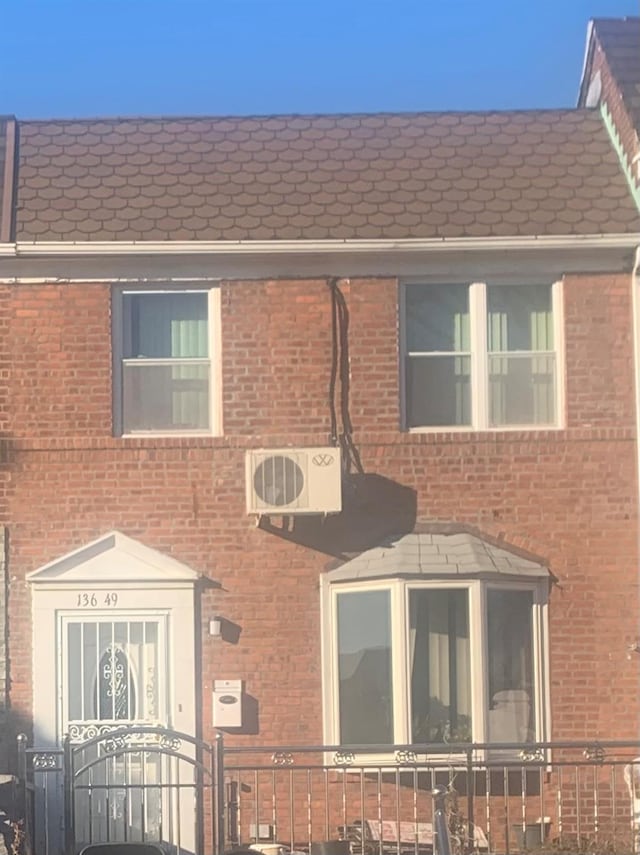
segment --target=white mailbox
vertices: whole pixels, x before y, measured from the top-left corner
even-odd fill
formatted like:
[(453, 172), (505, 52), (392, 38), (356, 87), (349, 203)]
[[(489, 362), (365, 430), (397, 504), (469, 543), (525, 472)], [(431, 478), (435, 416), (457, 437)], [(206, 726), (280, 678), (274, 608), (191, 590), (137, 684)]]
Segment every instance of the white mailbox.
[(237, 727), (242, 727), (242, 680), (215, 680), (213, 691), (213, 725), (218, 728)]

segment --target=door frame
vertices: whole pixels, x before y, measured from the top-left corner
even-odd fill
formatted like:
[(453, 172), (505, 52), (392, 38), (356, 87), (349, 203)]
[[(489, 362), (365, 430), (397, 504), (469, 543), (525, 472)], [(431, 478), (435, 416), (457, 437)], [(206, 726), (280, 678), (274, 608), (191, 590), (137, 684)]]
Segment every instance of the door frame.
[(163, 726), (196, 736), (196, 663), (195, 588), (198, 576), (191, 568), (118, 532), (111, 533), (36, 570), (27, 577), (32, 586), (33, 722), (35, 743), (44, 747), (58, 747), (62, 744), (63, 674), (59, 650), (62, 616), (90, 620), (99, 617), (127, 620), (132, 615), (166, 614), (166, 642), (168, 671), (167, 692), (167, 719)]

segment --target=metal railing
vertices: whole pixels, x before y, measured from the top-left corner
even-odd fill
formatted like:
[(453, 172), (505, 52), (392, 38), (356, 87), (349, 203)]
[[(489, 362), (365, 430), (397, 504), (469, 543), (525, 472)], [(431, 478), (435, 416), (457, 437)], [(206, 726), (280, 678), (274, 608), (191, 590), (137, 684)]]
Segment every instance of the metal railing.
[[(268, 855), (278, 855), (285, 849), (327, 855), (457, 855), (464, 852), (511, 853), (530, 851), (640, 854), (640, 742), (554, 742), (530, 744), (459, 744), (375, 746), (229, 746), (220, 733), (213, 746), (204, 746), (211, 759), (209, 783), (199, 779), (192, 787), (194, 819), (203, 832), (196, 847), (197, 855), (219, 854), (235, 846), (258, 845)], [(16, 832), (27, 836), (25, 851), (46, 855), (75, 851), (73, 808), (76, 803), (99, 804), (106, 784), (97, 779), (95, 795), (91, 795), (92, 781), (76, 773), (69, 743), (64, 750), (37, 750), (21, 738), (19, 780), (23, 786)], [(168, 769), (181, 751), (172, 731), (137, 734), (126, 728), (116, 734), (123, 744), (108, 739), (97, 755), (115, 763), (122, 751), (144, 756), (134, 737), (154, 738), (153, 751), (164, 751)], [(130, 786), (117, 782), (118, 793), (133, 791), (147, 792), (136, 780)], [(159, 780), (152, 784), (169, 792), (176, 782)]]
[(219, 796), (225, 817), (225, 846), (278, 843), (289, 849), (310, 851), (315, 841), (348, 840), (354, 855), (421, 855), (425, 853), (488, 852), (512, 853), (531, 850), (640, 853), (640, 742), (552, 742), (524, 745), (506, 744), (415, 745), (379, 746), (225, 746), (220, 736), (218, 748), (225, 790)]

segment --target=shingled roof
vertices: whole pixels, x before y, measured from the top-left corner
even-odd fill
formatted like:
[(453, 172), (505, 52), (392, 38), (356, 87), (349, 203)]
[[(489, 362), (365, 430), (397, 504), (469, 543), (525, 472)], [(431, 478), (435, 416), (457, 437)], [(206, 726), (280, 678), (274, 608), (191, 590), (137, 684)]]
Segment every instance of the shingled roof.
[(637, 132), (640, 134), (640, 18), (625, 18), (623, 19), (595, 19), (593, 24), (596, 37), (605, 53), (610, 69), (618, 84), (625, 106)]
[(21, 123), (17, 224), (18, 241), (259, 240), (409, 238), (608, 234), (640, 231), (640, 219), (599, 115), (583, 110), (507, 112), (168, 119), (124, 119), (68, 121), (30, 121)]

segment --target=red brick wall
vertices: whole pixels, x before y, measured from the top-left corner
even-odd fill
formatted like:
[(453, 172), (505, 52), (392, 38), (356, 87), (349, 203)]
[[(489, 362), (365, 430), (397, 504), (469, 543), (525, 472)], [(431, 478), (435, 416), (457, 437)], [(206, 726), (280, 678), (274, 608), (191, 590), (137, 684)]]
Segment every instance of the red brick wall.
[[(599, 70), (601, 75), (602, 89), (601, 101), (605, 103), (610, 113), (621, 140), (629, 165), (640, 151), (638, 136), (623, 102), (621, 92), (614, 77), (611, 72), (605, 53), (598, 41), (596, 41), (592, 62), (590, 79), (593, 79)], [(640, 183), (636, 166), (632, 168), (636, 186)]]
[[(15, 285), (9, 295), (8, 488), (12, 709), (19, 720), (28, 718), (31, 700), (29, 648), (32, 628), (26, 572), (114, 528), (172, 555), (222, 585), (203, 594), (203, 621), (218, 612), (242, 628), (237, 645), (202, 636), (204, 722), (210, 722), (210, 692), (213, 678), (244, 678), (247, 692), (259, 703), (260, 733), (260, 743), (321, 741), (319, 575), (330, 564), (332, 522), (327, 527), (324, 553), (257, 528), (244, 511), (244, 449), (260, 445), (325, 443), (330, 429), (328, 395), (331, 349), (331, 294), (324, 280), (293, 282), (236, 282), (222, 284), (224, 438), (122, 440), (111, 436), (110, 290), (104, 285)], [(399, 431), (397, 284), (394, 280), (353, 280), (341, 283), (349, 311), (350, 405), (355, 443), (365, 469), (416, 491), (417, 521), (459, 521), (547, 558), (555, 578), (550, 609), (553, 737), (636, 738), (640, 721), (638, 655), (626, 652), (638, 628), (637, 520), (630, 289), (629, 276), (567, 277), (564, 292), (566, 328), (567, 430), (533, 432), (406, 434)]]

